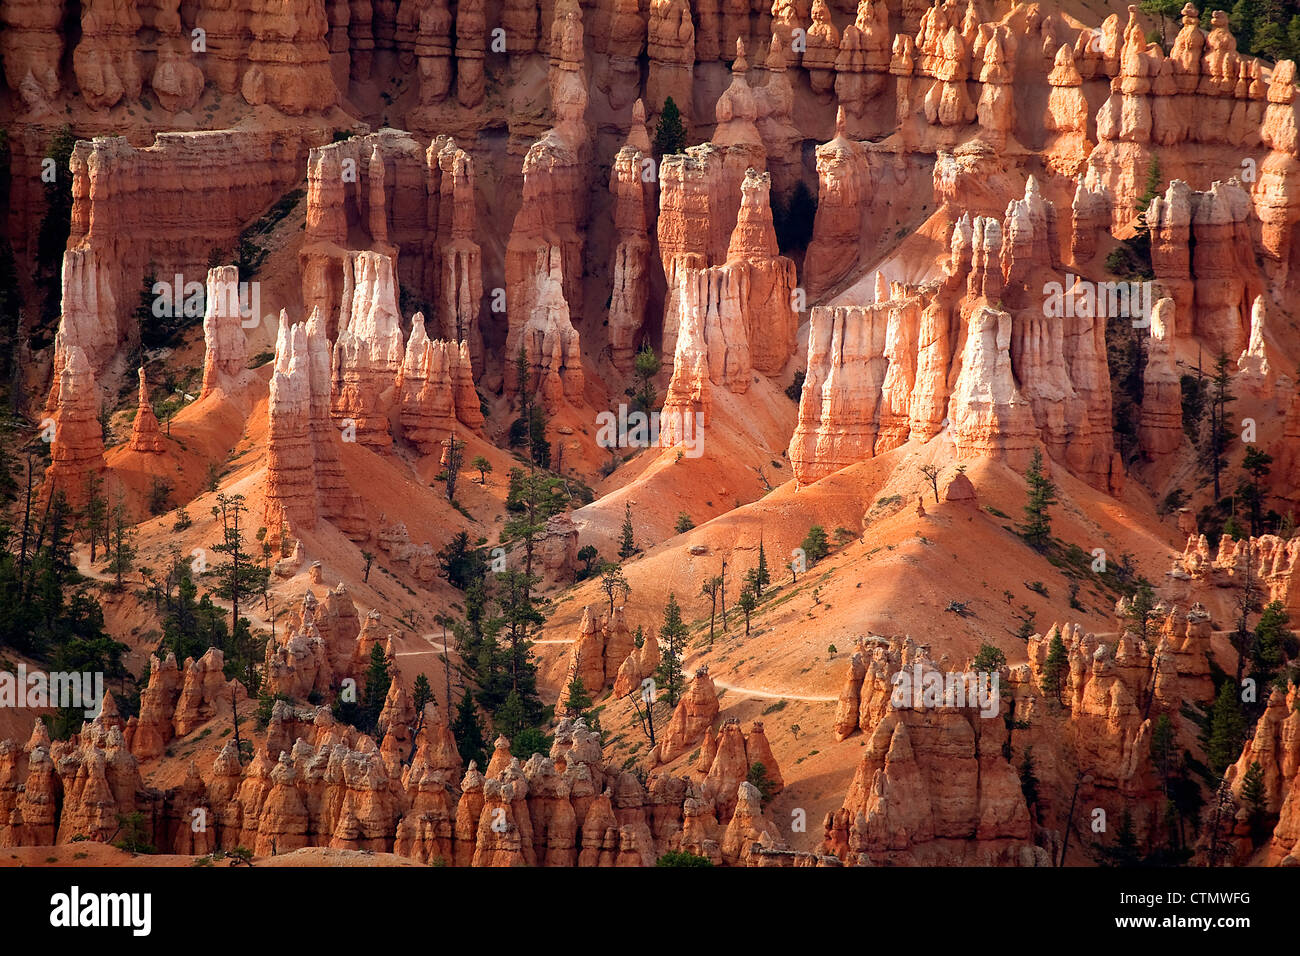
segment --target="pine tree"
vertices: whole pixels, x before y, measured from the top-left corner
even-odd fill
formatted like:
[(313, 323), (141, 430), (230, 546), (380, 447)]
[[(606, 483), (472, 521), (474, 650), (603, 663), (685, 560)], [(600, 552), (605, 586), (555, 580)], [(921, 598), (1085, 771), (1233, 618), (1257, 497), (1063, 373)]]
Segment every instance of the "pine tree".
[(1272, 601), (1264, 607), (1255, 628), (1253, 645), (1251, 649), (1251, 675), (1261, 687), (1274, 680), (1288, 654), (1288, 649), (1295, 645), (1295, 636), (1288, 628), (1289, 615), (1281, 601)]
[(360, 716), (365, 726), (359, 728), (369, 733), (376, 729), (391, 683), (387, 660), (382, 647), (377, 642), (372, 648), (365, 676), (364, 689)]
[(671, 96), (666, 98), (657, 124), (654, 138), (653, 149), (656, 156), (661, 158), (665, 156), (684, 152), (687, 141), (687, 132), (677, 105)]
[(594, 702), (592, 696), (587, 690), (580, 676), (575, 675), (570, 681), (566, 689), (566, 695), (564, 703), (565, 711), (574, 716), (583, 716), (592, 706)]
[(1168, 796), (1170, 782), (1175, 776), (1178, 768), (1173, 724), (1167, 714), (1162, 714), (1156, 720), (1152, 729), (1150, 758), (1161, 782), (1162, 791)]
[(1231, 433), (1226, 424), (1228, 406), (1236, 400), (1231, 391), (1231, 375), (1229, 369), (1230, 362), (1226, 353), (1221, 351), (1216, 361), (1215, 372), (1210, 381), (1210, 428), (1209, 441), (1206, 452), (1213, 479), (1215, 502), (1219, 501), (1221, 494), (1221, 472), (1226, 465), (1225, 450), (1231, 439)]
[(1226, 679), (1221, 686), (1211, 713), (1206, 750), (1207, 763), (1214, 774), (1220, 775), (1239, 757), (1246, 727), (1234, 683)]
[(414, 708), (417, 715), (417, 724), (422, 721), (424, 707), (429, 703), (436, 702), (430, 683), (426, 674), (421, 672), (416, 678), (413, 684), (412, 699)]
[(1027, 500), (1024, 510), (1026, 520), (1021, 529), (1021, 535), (1032, 546), (1042, 551), (1050, 541), (1051, 531), (1049, 508), (1058, 502), (1055, 497), (1056, 487), (1044, 470), (1044, 463), (1041, 450), (1035, 449), (1025, 475), (1027, 484)]
[(689, 632), (687, 626), (682, 619), (679, 607), (674, 595), (671, 591), (664, 613), (664, 622), (660, 629), (659, 636), (662, 655), (660, 664), (655, 674), (658, 689), (667, 696), (668, 703), (672, 706), (676, 706), (685, 682), (682, 670), (681, 657), (682, 647)]
[(1038, 813), (1039, 789), (1039, 782), (1035, 772), (1032, 757), (1032, 747), (1026, 747), (1019, 768), (1019, 774), (1022, 792), (1027, 806), (1034, 815), (1036, 820)]
[(451, 727), (462, 761), (467, 765), (472, 761), (477, 763), (480, 768), (486, 768), (487, 764), (485, 731), (472, 695), (467, 690), (462, 695), (457, 707), (455, 719)]
[(634, 359), (634, 372), (639, 383), (632, 395), (634, 409), (648, 414), (654, 410), (656, 405), (656, 394), (652, 381), (661, 369), (662, 362), (649, 344), (644, 344)]
[(829, 553), (829, 540), (823, 527), (819, 525), (813, 525), (801, 544), (807, 564), (810, 567)]
[(630, 502), (626, 502), (625, 507), (625, 517), (621, 529), (619, 557), (625, 561), (638, 553), (634, 540), (634, 532), (630, 512)]
[(767, 769), (762, 762), (755, 762), (750, 766), (746, 780), (759, 791), (761, 808), (765, 808), (772, 798), (774, 786), (768, 775)]
[(1048, 655), (1044, 664), (1042, 683), (1042, 691), (1057, 702), (1061, 703), (1069, 668), (1068, 656), (1061, 636), (1058, 632), (1053, 634), (1049, 647)]
[(766, 559), (763, 539), (760, 536), (760, 546), (758, 558), (758, 562), (753, 581), (755, 593), (756, 597), (761, 597), (763, 593), (763, 589), (771, 584), (771, 578)]
[(1258, 843), (1263, 832), (1266, 813), (1266, 790), (1263, 770), (1258, 761), (1252, 761), (1242, 780), (1241, 796), (1248, 812), (1248, 824), (1254, 841)]
[(625, 602), (632, 588), (623, 575), (620, 565), (611, 562), (603, 564), (600, 572), (601, 576), (601, 588), (606, 594), (609, 601), (610, 613), (613, 616), (615, 596), (621, 593)]
[(750, 633), (750, 618), (757, 605), (757, 600), (753, 590), (747, 587), (743, 590), (739, 599), (738, 604), (744, 615), (745, 621), (745, 636), (748, 637)]

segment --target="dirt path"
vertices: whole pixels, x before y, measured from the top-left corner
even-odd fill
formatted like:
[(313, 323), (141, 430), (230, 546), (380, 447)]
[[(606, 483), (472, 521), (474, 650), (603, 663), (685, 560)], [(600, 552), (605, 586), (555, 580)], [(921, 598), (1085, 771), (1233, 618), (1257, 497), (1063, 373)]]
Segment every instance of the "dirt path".
[(755, 698), (799, 701), (810, 702), (837, 702), (839, 697), (801, 695), (786, 693), (772, 692), (728, 684), (715, 679), (714, 684), (718, 690), (725, 690)]
[[(77, 545), (74, 549), (74, 561), (76, 569), (83, 577), (107, 584), (116, 584), (116, 576), (108, 572), (95, 569), (90, 563), (88, 547)], [(241, 606), (240, 617), (249, 619), (250, 625), (271, 631), (271, 623), (258, 611), (252, 609), (256, 602), (254, 604)], [(209, 591), (212, 602), (218, 607), (229, 613), (231, 609), (230, 602)], [(124, 586), (131, 586), (139, 583), (137, 574), (133, 571), (132, 574), (124, 576)], [(200, 580), (195, 584), (202, 584)]]
[[(730, 684), (715, 679), (714, 684), (717, 689), (745, 695), (753, 698), (824, 703), (839, 701), (837, 696), (802, 695), (769, 691)], [(426, 635), (425, 639), (430, 645), (430, 649), (398, 652), (397, 656), (417, 656), (433, 654), (456, 653), (455, 649), (450, 649), (443, 643), (435, 640), (432, 635)], [(536, 641), (535, 644), (556, 645), (566, 645), (574, 643), (572, 640), (553, 639)]]

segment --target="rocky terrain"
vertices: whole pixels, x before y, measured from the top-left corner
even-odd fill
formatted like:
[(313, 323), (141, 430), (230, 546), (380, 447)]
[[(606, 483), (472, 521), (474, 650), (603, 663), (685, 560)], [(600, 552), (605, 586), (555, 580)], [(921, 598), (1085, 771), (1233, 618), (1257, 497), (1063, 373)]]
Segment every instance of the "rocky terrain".
[(4, 372), (0, 668), (103, 673), (106, 695), (90, 714), (53, 699), (0, 701), (0, 863), (535, 866), (1300, 865), (1300, 402), (1300, 115), (1294, 62), (1249, 56), (1222, 12), (1185, 6), (1177, 23), (1119, 4), (847, 0), (0, 0), (5, 217), (0, 236)]

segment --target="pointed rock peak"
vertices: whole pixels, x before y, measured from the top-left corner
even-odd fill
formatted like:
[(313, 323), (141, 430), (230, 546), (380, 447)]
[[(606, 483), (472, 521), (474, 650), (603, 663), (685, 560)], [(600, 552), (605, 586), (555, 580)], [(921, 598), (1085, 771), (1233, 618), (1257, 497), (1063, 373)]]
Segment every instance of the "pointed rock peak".
[(651, 141), (646, 126), (646, 111), (642, 99), (637, 99), (633, 105), (632, 116), (632, 123), (629, 129), (626, 145), (638, 150), (644, 154), (649, 154), (651, 150)]
[(847, 123), (846, 108), (841, 104), (837, 109), (835, 124), (835, 134), (834, 139), (838, 140), (846, 138)]
[(788, 61), (786, 46), (774, 32), (771, 38), (765, 62), (766, 70), (773, 72), (780, 72), (786, 70)]
[(742, 76), (748, 71), (748, 63), (746, 57), (746, 50), (744, 41), (741, 37), (737, 37), (736, 44), (736, 56), (732, 68), (733, 75)]

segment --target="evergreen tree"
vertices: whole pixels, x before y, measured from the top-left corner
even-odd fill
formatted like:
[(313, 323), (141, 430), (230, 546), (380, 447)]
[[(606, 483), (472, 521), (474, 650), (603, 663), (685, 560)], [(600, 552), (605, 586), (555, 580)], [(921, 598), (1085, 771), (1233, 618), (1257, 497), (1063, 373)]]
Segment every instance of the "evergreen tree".
[(1228, 766), (1234, 762), (1240, 754), (1246, 727), (1235, 685), (1229, 680), (1225, 680), (1221, 686), (1210, 716), (1209, 730), (1206, 748), (1206, 757), (1209, 768), (1216, 775), (1222, 775)]
[(981, 645), (972, 665), (976, 672), (989, 674), (997, 672), (1002, 667), (1006, 665), (1006, 658), (1005, 653), (995, 646), (986, 643)]
[(630, 512), (630, 502), (626, 502), (625, 507), (625, 517), (621, 528), (619, 556), (622, 560), (627, 560), (636, 554), (638, 550), (634, 541), (634, 532)]
[(359, 718), (363, 723), (357, 728), (367, 733), (375, 733), (391, 684), (391, 678), (383, 648), (378, 643), (372, 646), (364, 681), (364, 689), (361, 702)]
[(110, 517), (110, 538), (106, 549), (109, 555), (109, 570), (115, 577), (115, 586), (117, 590), (123, 589), (123, 577), (133, 569), (136, 550), (134, 546), (135, 534), (127, 517), (124, 501), (120, 500), (115, 504)]
[(492, 472), (493, 468), (490, 462), (484, 456), (480, 455), (474, 458), (470, 463), (470, 467), (480, 473), (480, 485), (485, 485), (486, 474)]
[[(1289, 616), (1282, 602), (1274, 600), (1264, 607), (1255, 628), (1253, 645), (1251, 649), (1251, 675), (1262, 689), (1275, 679), (1281, 666), (1289, 656), (1294, 656), (1298, 649), (1295, 635), (1288, 627)], [(1261, 698), (1266, 700), (1267, 695), (1261, 692)]]
[(770, 586), (771, 578), (766, 559), (763, 539), (760, 536), (760, 547), (758, 557), (758, 562), (753, 580), (756, 597), (762, 597), (764, 587)]
[(745, 636), (748, 637), (750, 633), (750, 618), (757, 605), (757, 601), (754, 592), (751, 588), (747, 587), (742, 591), (738, 604), (744, 615), (745, 623)]
[(1128, 630), (1136, 635), (1149, 650), (1150, 642), (1150, 627), (1156, 604), (1153, 590), (1148, 583), (1142, 582), (1125, 604), (1121, 617), (1128, 623)]
[(444, 467), (446, 494), (449, 501), (455, 501), (455, 489), (461, 468), (464, 455), (465, 443), (457, 439), (453, 430), (450, 437), (446, 454), (446, 463)]
[(239, 615), (241, 598), (265, 591), (269, 578), (269, 568), (257, 565), (245, 549), (243, 521), (247, 512), (243, 496), (220, 493), (212, 510), (213, 517), (220, 518), (223, 538), (210, 546), (211, 550), (225, 557), (213, 570), (218, 583), (216, 594), (231, 602), (231, 648), (227, 654), (226, 667), (228, 677), (238, 676), (244, 683), (250, 694), (256, 693), (259, 678), (256, 669), (262, 658), (261, 648), (257, 647), (250, 633), (248, 622)]
[(581, 716), (592, 707), (594, 701), (581, 678), (575, 674), (567, 685), (564, 706), (566, 712), (573, 716)]
[(414, 708), (417, 715), (417, 733), (422, 724), (424, 707), (429, 703), (436, 702), (427, 674), (420, 672), (413, 683), (412, 700)]
[(633, 400), (633, 409), (648, 414), (656, 409), (656, 393), (652, 381), (661, 369), (661, 361), (650, 345), (644, 344), (634, 358), (634, 371), (638, 384), (635, 390), (629, 393)]
[(483, 578), (487, 571), (488, 565), (486, 556), (481, 548), (476, 548), (471, 544), (468, 532), (461, 531), (457, 533), (438, 554), (438, 561), (444, 576), (451, 585), (462, 591), (467, 590), (472, 583)]
[(1150, 758), (1160, 780), (1162, 791), (1168, 796), (1171, 781), (1179, 770), (1173, 726), (1168, 714), (1162, 714), (1155, 721), (1152, 730)]
[(483, 725), (471, 693), (464, 692), (457, 706), (455, 719), (451, 727), (461, 759), (467, 766), (472, 761), (477, 763), (480, 768), (487, 768), (487, 746)]
[(680, 851), (669, 851), (657, 859), (655, 867), (713, 867), (712, 861), (707, 857), (684, 850)]
[(1058, 502), (1055, 496), (1056, 487), (1044, 470), (1044, 463), (1041, 450), (1035, 449), (1025, 475), (1027, 486), (1027, 500), (1023, 510), (1027, 519), (1020, 529), (1022, 537), (1032, 546), (1040, 550), (1045, 549), (1050, 541), (1051, 533), (1050, 507)]
[(687, 142), (687, 132), (677, 105), (671, 96), (666, 98), (656, 128), (653, 145), (655, 156), (661, 158), (665, 156), (684, 152)]
[(1038, 816), (1039, 782), (1035, 772), (1032, 756), (1032, 747), (1026, 747), (1018, 770), (1022, 791), (1026, 804), (1036, 821)]
[(760, 792), (760, 806), (765, 809), (772, 798), (774, 786), (768, 775), (766, 766), (761, 762), (755, 762), (750, 765), (746, 780)]
[(679, 607), (674, 594), (670, 592), (669, 599), (664, 611), (664, 622), (659, 631), (659, 639), (662, 655), (660, 664), (654, 675), (658, 690), (666, 695), (669, 705), (676, 706), (685, 682), (682, 670), (681, 657), (682, 648), (689, 632), (687, 626), (682, 619)]
[(815, 525), (810, 528), (808, 533), (801, 543), (801, 547), (805, 554), (806, 563), (810, 567), (829, 554), (829, 540), (823, 526)]
[(1265, 498), (1262, 483), (1269, 473), (1273, 462), (1272, 456), (1252, 445), (1246, 449), (1241, 466), (1247, 477), (1237, 486), (1237, 498), (1248, 506), (1250, 515), (1250, 536), (1258, 536), (1261, 528), (1263, 506)]
[(1253, 842), (1258, 844), (1266, 833), (1265, 825), (1266, 813), (1266, 790), (1263, 770), (1258, 761), (1252, 761), (1242, 780), (1241, 796), (1248, 813), (1248, 824)]
[(1215, 502), (1221, 498), (1221, 473), (1226, 464), (1225, 451), (1231, 440), (1231, 431), (1227, 426), (1227, 407), (1236, 400), (1231, 391), (1231, 375), (1229, 369), (1229, 359), (1226, 353), (1221, 351), (1216, 361), (1215, 373), (1210, 381), (1210, 426), (1206, 453), (1213, 480)]
[(615, 596), (621, 593), (625, 602), (631, 591), (630, 585), (626, 580), (619, 565), (608, 561), (601, 567), (601, 588), (605, 593), (609, 601), (610, 613), (612, 618), (615, 605)]
[(690, 516), (686, 511), (681, 511), (678, 516), (675, 525), (675, 534), (682, 534), (694, 529), (694, 523)]
[(1183, 0), (1142, 0), (1139, 6), (1141, 12), (1156, 19), (1159, 25), (1161, 37), (1161, 44), (1167, 48), (1167, 34), (1166, 30), (1168, 22), (1179, 23)]
[(1062, 695), (1065, 689), (1065, 680), (1069, 672), (1069, 664), (1067, 652), (1059, 632), (1053, 634), (1049, 647), (1049, 652), (1044, 664), (1042, 683), (1043, 692), (1058, 703), (1062, 703)]

